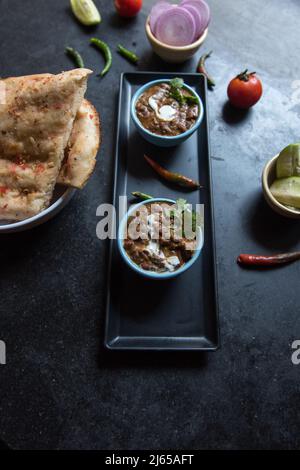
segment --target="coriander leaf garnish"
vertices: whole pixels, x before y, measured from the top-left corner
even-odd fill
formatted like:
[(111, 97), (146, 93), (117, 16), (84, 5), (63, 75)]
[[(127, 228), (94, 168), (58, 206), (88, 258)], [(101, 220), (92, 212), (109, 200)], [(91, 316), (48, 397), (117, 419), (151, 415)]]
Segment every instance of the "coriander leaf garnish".
[(182, 212), (186, 209), (187, 201), (185, 199), (181, 198), (179, 198), (176, 202), (177, 208)]
[(183, 95), (181, 91), (182, 88), (184, 83), (183, 79), (176, 77), (170, 81), (170, 90), (169, 95), (174, 99), (180, 104), (180, 106), (184, 104), (184, 99)]
[[(189, 214), (190, 217), (191, 215), (192, 224), (192, 228), (193, 232), (196, 232), (197, 228), (197, 227), (201, 227), (203, 225), (203, 221), (199, 214), (195, 210), (191, 210), (191, 205), (187, 203), (186, 199), (180, 198), (176, 201), (176, 209), (174, 212), (177, 217), (184, 217), (185, 212)], [(183, 235), (185, 236), (184, 232)]]
[(181, 106), (186, 103), (189, 104), (198, 104), (198, 100), (196, 96), (190, 95), (186, 95), (182, 93), (182, 89), (184, 85), (184, 80), (180, 78), (176, 77), (170, 81), (170, 89), (169, 96), (176, 100), (180, 105)]
[(182, 88), (184, 84), (184, 80), (181, 78), (175, 77), (177, 78), (172, 79), (170, 82), (171, 89), (172, 88), (176, 88), (180, 89)]
[(184, 98), (186, 102), (186, 103), (191, 104), (198, 104), (198, 100), (196, 96), (189, 95), (185, 95)]

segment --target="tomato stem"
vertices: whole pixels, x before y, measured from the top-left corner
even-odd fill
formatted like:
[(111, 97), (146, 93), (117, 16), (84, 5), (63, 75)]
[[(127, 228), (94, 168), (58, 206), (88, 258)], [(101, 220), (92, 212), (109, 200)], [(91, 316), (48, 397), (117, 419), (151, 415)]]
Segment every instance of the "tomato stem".
[(241, 81), (248, 82), (251, 76), (252, 76), (256, 74), (256, 72), (248, 72), (248, 69), (246, 69), (246, 70), (239, 74), (236, 78), (240, 79)]

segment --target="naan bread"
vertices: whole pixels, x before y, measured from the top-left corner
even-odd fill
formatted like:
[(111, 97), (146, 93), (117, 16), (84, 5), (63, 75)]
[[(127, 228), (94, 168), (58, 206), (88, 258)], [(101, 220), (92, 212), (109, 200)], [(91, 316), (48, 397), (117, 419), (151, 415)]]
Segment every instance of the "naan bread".
[(22, 220), (40, 212), (49, 205), (71, 134), (75, 118), (83, 100), (87, 85), (87, 78), (92, 72), (87, 69), (77, 69), (57, 75), (46, 74), (12, 78), (0, 80), (2, 92), (2, 99), (0, 103), (0, 220)]
[(65, 154), (65, 159), (58, 178), (58, 183), (80, 189), (83, 188), (93, 171), (96, 163), (96, 158), (100, 143), (100, 123), (99, 116), (94, 106), (88, 100), (83, 100), (76, 117), (71, 135)]

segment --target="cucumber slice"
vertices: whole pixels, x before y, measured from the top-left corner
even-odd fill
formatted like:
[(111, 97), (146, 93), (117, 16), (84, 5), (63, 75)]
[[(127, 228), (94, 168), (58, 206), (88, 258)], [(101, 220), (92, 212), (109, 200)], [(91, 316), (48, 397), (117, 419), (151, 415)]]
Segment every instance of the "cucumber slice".
[(285, 178), (293, 176), (300, 176), (300, 143), (295, 143), (297, 144), (292, 144), (286, 147), (280, 154), (277, 160), (276, 170), (277, 174), (277, 178)]
[(277, 201), (287, 206), (293, 207), (300, 210), (300, 177), (294, 176), (292, 177), (284, 178), (276, 180), (275, 181), (270, 188), (270, 191)]
[(70, 0), (73, 13), (80, 22), (85, 25), (95, 25), (101, 23), (101, 17), (99, 12), (97, 8), (92, 0)]

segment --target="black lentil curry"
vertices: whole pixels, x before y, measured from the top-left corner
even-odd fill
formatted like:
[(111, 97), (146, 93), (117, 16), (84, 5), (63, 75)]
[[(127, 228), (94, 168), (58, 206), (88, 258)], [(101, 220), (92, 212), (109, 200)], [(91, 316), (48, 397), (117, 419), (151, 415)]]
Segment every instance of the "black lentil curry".
[(165, 136), (175, 136), (183, 133), (193, 127), (199, 115), (199, 105), (196, 96), (192, 94), (189, 90), (183, 87), (180, 91), (182, 99), (178, 101), (171, 92), (171, 85), (167, 83), (161, 83), (151, 87), (140, 96), (136, 103), (136, 113), (138, 118), (145, 129), (155, 134)]
[(176, 223), (174, 218), (172, 209), (174, 205), (165, 202), (159, 203), (154, 203), (144, 204), (136, 213), (128, 218), (126, 237), (124, 241), (124, 248), (131, 260), (144, 270), (162, 273), (162, 272), (175, 271), (192, 258), (196, 248), (196, 239), (191, 240), (184, 237), (178, 238), (175, 233)]

